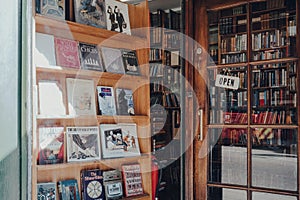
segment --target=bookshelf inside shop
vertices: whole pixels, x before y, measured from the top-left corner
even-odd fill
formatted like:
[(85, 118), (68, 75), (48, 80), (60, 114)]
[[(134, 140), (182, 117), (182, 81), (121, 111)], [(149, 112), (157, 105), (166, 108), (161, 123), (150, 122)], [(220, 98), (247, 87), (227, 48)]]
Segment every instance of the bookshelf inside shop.
[[(182, 47), (181, 46), (181, 24), (180, 11), (170, 10), (158, 10), (155, 12), (150, 13), (151, 30), (150, 39), (150, 93), (151, 115), (151, 124), (152, 146), (153, 155), (156, 157), (162, 168), (162, 176), (158, 197), (163, 199), (167, 198), (171, 199), (175, 199), (179, 197), (180, 185), (180, 135), (179, 137), (181, 122), (180, 86), (181, 66), (180, 56)], [(171, 192), (174, 196), (170, 196)]]
[[(297, 149), (298, 143), (299, 108), (298, 103), (298, 66), (299, 38), (297, 38), (298, 28), (298, 12), (299, 0), (267, 0), (266, 1), (242, 3), (231, 7), (227, 6), (207, 11), (208, 21), (207, 33), (209, 37), (207, 50), (209, 55), (207, 63), (208, 79), (208, 147), (211, 151), (208, 156), (208, 174), (207, 178), (208, 190), (208, 199), (218, 199), (227, 192), (223, 187), (239, 190), (250, 188), (252, 192), (257, 188), (273, 193), (280, 191), (292, 196), (294, 191), (299, 191), (297, 178), (290, 177), (285, 173), (294, 173), (298, 178), (298, 153)], [(272, 159), (270, 154), (289, 157), (294, 164), (289, 167), (281, 165), (276, 172), (266, 169), (263, 164), (270, 167), (275, 161), (266, 162)], [(266, 153), (265, 160), (261, 161), (259, 155)], [(232, 162), (240, 168), (232, 171)], [(279, 184), (283, 179), (288, 181), (289, 185)], [(246, 192), (243, 198), (247, 199)], [(285, 164), (287, 160), (281, 160)], [(233, 87), (236, 83), (237, 87)]]
[[(107, 191), (102, 188), (107, 198), (109, 193), (117, 192), (121, 199), (152, 199), (151, 156), (150, 107), (149, 64), (149, 33), (145, 31), (134, 31), (135, 28), (149, 27), (149, 13), (147, 1), (134, 5), (122, 3), (119, 8), (127, 7), (130, 25), (127, 20), (127, 27), (122, 25), (124, 33), (94, 26), (93, 24), (78, 22), (74, 15), (76, 3), (81, 1), (72, 1), (71, 5), (65, 5), (64, 9), (66, 16), (62, 19), (58, 19), (52, 16), (48, 16), (41, 11), (39, 5), (34, 12), (35, 34), (44, 34), (56, 38), (62, 38), (80, 43), (91, 44), (98, 46), (92, 52), (99, 50), (99, 55), (102, 47), (109, 47), (114, 49), (136, 50), (139, 70), (139, 75), (117, 72), (109, 72), (105, 70), (82, 69), (82, 57), (80, 57), (81, 66), (72, 65), (68, 66), (58, 66), (57, 62), (46, 66), (36, 61), (33, 67), (33, 115), (32, 178), (32, 199), (36, 199), (41, 191), (36, 188), (39, 183), (55, 183), (71, 179), (77, 181), (80, 196), (86, 194), (82, 171), (98, 169), (102, 171), (101, 182), (106, 188), (109, 180), (104, 180), (110, 175), (105, 175), (107, 171), (111, 171), (116, 169), (125, 174), (122, 170), (122, 166), (133, 164), (134, 168), (138, 164), (141, 174), (141, 182), (135, 185), (125, 187), (121, 180), (118, 184), (123, 187), (120, 197), (120, 187), (115, 191)], [(128, 111), (127, 115), (120, 114), (118, 110), (115, 115), (103, 115), (104, 111), (100, 104), (100, 95), (109, 95), (107, 89), (100, 94), (97, 86), (113, 87), (113, 94), (118, 87), (132, 90), (131, 99), (134, 103), (134, 113)], [(106, 139), (101, 138), (103, 134), (101, 128), (107, 125), (125, 127), (132, 124), (135, 130), (136, 136), (130, 134), (131, 138), (130, 143), (124, 143), (129, 139), (122, 130), (123, 136), (110, 132), (111, 136), (117, 137), (116, 141), (123, 140), (122, 144), (118, 143), (117, 151), (129, 152), (129, 148), (138, 148), (135, 153), (128, 156), (116, 156), (109, 158), (103, 158), (103, 148), (100, 141), (104, 142), (109, 149), (111, 144), (107, 140), (111, 139), (104, 130)], [(46, 128), (62, 131), (62, 139), (53, 143), (53, 141), (44, 141), (55, 145), (59, 145), (63, 149), (60, 162), (40, 163), (41, 156), (45, 156), (40, 152), (41, 146), (46, 144), (41, 144), (41, 128)], [(69, 136), (66, 132), (78, 129), (85, 131), (92, 127), (99, 139), (99, 145), (92, 147), (93, 153), (89, 154), (85, 151), (88, 147), (81, 149), (77, 155), (69, 154), (70, 149), (73, 144), (69, 144)], [(47, 91), (51, 109), (46, 110), (42, 107), (47, 98), (42, 100), (42, 86)], [(55, 83), (55, 91), (60, 94), (54, 97), (54, 93), (46, 87), (44, 83)], [(86, 79), (89, 86), (85, 88), (76, 81)], [(94, 114), (79, 112), (80, 110), (89, 109), (94, 106)], [(48, 114), (52, 108), (63, 108), (62, 112)], [(51, 101), (56, 97), (59, 97), (60, 105), (51, 105)], [(100, 149), (98, 154), (99, 160), (94, 158), (95, 149)], [(58, 187), (55, 199), (60, 199), (61, 194)], [(131, 30), (131, 35), (124, 32), (129, 25)], [(75, 81), (76, 85), (70, 88), (69, 81)], [(75, 139), (75, 136), (70, 136), (71, 140), (80, 146)], [(70, 60), (74, 59), (75, 55), (73, 54), (66, 57)], [(51, 45), (48, 45), (46, 54), (51, 52)], [(139, 192), (133, 192), (130, 187), (135, 187)], [(85, 64), (95, 64), (97, 60), (93, 63), (86, 60)], [(35, 41), (37, 46), (39, 41), (36, 37)], [(83, 96), (75, 97), (81, 92)], [(65, 50), (73, 47), (65, 46)], [(90, 90), (89, 97), (85, 96)], [(70, 111), (76, 110), (75, 115)], [(36, 51), (33, 56), (38, 56)], [(69, 96), (71, 90), (73, 95)], [(79, 92), (75, 90), (81, 88)], [(74, 102), (77, 97), (78, 102)], [(132, 130), (128, 127), (128, 132)], [(95, 159), (87, 159), (92, 157)]]

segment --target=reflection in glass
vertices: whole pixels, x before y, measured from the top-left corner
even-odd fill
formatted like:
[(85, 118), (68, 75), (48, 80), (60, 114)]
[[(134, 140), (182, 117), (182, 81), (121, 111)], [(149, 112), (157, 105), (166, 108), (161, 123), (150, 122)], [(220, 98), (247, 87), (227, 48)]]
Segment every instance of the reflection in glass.
[(247, 200), (247, 192), (243, 190), (229, 189), (225, 188), (209, 187), (208, 190), (208, 200)]
[(219, 183), (223, 183), (241, 185), (247, 185), (247, 150), (246, 146), (247, 142), (247, 133), (245, 129), (223, 128), (225, 129), (209, 129), (209, 171), (208, 178), (209, 182)]
[(253, 192), (252, 195), (252, 200), (297, 200), (297, 197), (291, 196), (282, 195), (266, 193), (258, 192)]
[(258, 187), (296, 191), (297, 189), (297, 176), (298, 178), (297, 169), (297, 130), (289, 129), (256, 128), (252, 131), (254, 140), (252, 146), (252, 185)]

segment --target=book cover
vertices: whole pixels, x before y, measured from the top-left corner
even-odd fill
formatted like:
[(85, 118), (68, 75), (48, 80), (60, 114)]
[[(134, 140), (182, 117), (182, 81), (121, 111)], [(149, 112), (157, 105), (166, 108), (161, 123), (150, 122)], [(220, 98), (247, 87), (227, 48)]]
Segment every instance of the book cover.
[(124, 153), (124, 143), (122, 135), (122, 131), (120, 127), (116, 124), (100, 124), (100, 133), (102, 153), (103, 158), (110, 158), (123, 157)]
[(105, 200), (105, 191), (103, 181), (103, 171), (99, 169), (92, 169), (90, 170), (82, 170), (81, 173), (81, 182), (82, 196), (84, 200)]
[(84, 24), (100, 28), (102, 28), (106, 29), (106, 18), (105, 5), (105, 1), (103, 0), (92, 0), (94, 1), (88, 0), (75, 0), (74, 4), (75, 20), (78, 23)]
[(53, 80), (41, 80), (38, 82), (39, 100), (39, 114), (47, 116), (52, 115), (58, 116), (61, 115), (66, 115), (66, 110), (65, 105), (63, 99), (62, 89), (60, 83), (57, 81)]
[(79, 51), (81, 64), (81, 68), (87, 70), (93, 70), (100, 71), (104, 71), (103, 66), (102, 59), (99, 51), (96, 44), (90, 44), (79, 42)]
[(56, 63), (58, 66), (72, 68), (78, 69), (80, 68), (80, 64), (78, 48), (78, 42), (76, 41), (63, 38), (59, 38), (55, 37), (54, 39), (55, 45), (56, 59)]
[(56, 183), (52, 182), (49, 182), (45, 183), (38, 183), (37, 186), (37, 200), (56, 200), (56, 194), (57, 192), (56, 187)]
[(67, 161), (70, 162), (85, 161), (89, 161), (100, 160), (100, 149), (99, 130), (97, 126), (93, 126), (89, 127), (67, 127), (66, 133), (67, 141)]
[(123, 65), (122, 54), (120, 49), (113, 48), (107, 47), (101, 47), (101, 51), (105, 69), (107, 72), (114, 73), (125, 74), (124, 66)]
[(134, 109), (134, 105), (133, 94), (131, 89), (120, 88), (116, 88), (116, 103), (117, 111), (118, 115), (135, 115)]
[(122, 172), (124, 184), (125, 196), (128, 197), (134, 196), (138, 195), (143, 194), (143, 190), (142, 181), (140, 164), (136, 163), (137, 164), (130, 164), (122, 165)]
[(118, 170), (109, 170), (103, 172), (103, 176), (104, 186), (105, 190), (106, 200), (112, 200), (121, 199), (123, 196), (122, 179), (122, 175), (120, 171)]
[(97, 86), (99, 108), (101, 116), (102, 115), (108, 115), (112, 116), (116, 115), (116, 110), (115, 97), (113, 87), (105, 86)]
[(41, 8), (40, 10), (42, 15), (44, 15), (48, 17), (55, 18), (53, 19), (65, 20), (65, 0), (40, 0), (41, 2), (40, 4)]
[(122, 52), (122, 57), (124, 65), (125, 73), (129, 75), (140, 75), (140, 71), (138, 61), (137, 55), (135, 50), (132, 50), (124, 49), (120, 52)]
[(140, 154), (140, 150), (138, 138), (137, 133), (137, 127), (135, 123), (118, 123), (120, 124), (116, 124), (121, 128), (123, 141), (124, 145), (124, 151), (123, 156), (126, 157), (135, 156), (139, 156)]
[(130, 23), (128, 9), (128, 5), (125, 3), (120, 2), (115, 0), (105, 0), (105, 6), (107, 26), (107, 30), (115, 31), (126, 34), (131, 35)]
[(68, 78), (66, 79), (67, 95), (68, 103), (69, 115), (96, 115), (95, 91), (94, 86), (94, 81), (92, 80), (85, 79)]
[(60, 198), (60, 200), (80, 200), (80, 197), (78, 183), (76, 179), (72, 179), (68, 180), (64, 180), (58, 181), (58, 190)]
[(52, 164), (63, 163), (64, 159), (64, 127), (41, 127), (39, 128), (38, 141), (39, 150), (38, 157), (38, 164), (41, 165)]
[(34, 53), (35, 53), (34, 57), (35, 65), (39, 67), (47, 67), (56, 66), (55, 50), (54, 41), (54, 36), (52, 35), (41, 33), (36, 33), (35, 42), (35, 49)]

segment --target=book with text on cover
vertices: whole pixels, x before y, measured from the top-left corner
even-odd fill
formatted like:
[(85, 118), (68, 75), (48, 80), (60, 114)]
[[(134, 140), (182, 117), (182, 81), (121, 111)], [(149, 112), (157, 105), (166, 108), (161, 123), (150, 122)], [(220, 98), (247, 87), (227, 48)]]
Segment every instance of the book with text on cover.
[(97, 86), (98, 98), (99, 108), (101, 116), (102, 115), (108, 115), (112, 116), (116, 115), (116, 110), (115, 97), (113, 87), (107, 86)]
[(87, 70), (93, 70), (100, 71), (104, 71), (103, 66), (102, 59), (99, 51), (96, 44), (90, 44), (79, 42), (79, 51), (81, 64), (81, 68)]
[(84, 200), (105, 200), (105, 191), (103, 181), (103, 171), (99, 169), (91, 169), (89, 170), (82, 170), (81, 173), (81, 184), (82, 196)]
[(129, 75), (140, 75), (140, 71), (137, 56), (136, 51), (134, 50), (123, 49), (122, 52), (122, 56), (124, 64), (125, 73)]
[(134, 106), (133, 94), (131, 89), (121, 88), (116, 88), (116, 103), (117, 111), (118, 115), (135, 115)]
[(132, 164), (126, 164), (122, 165), (122, 172), (124, 184), (125, 195), (126, 197), (130, 197), (143, 194), (144, 193), (143, 190), (142, 182), (141, 169), (140, 164), (136, 163)]

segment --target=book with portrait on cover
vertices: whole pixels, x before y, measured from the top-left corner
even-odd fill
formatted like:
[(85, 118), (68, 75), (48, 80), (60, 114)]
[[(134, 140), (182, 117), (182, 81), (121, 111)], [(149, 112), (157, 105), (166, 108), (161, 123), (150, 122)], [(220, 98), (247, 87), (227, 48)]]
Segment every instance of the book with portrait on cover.
[(40, 9), (41, 14), (46, 16), (52, 18), (60, 20), (65, 20), (65, 14), (66, 16), (65, 7), (65, 0), (39, 0), (41, 1), (40, 4), (41, 8)]

